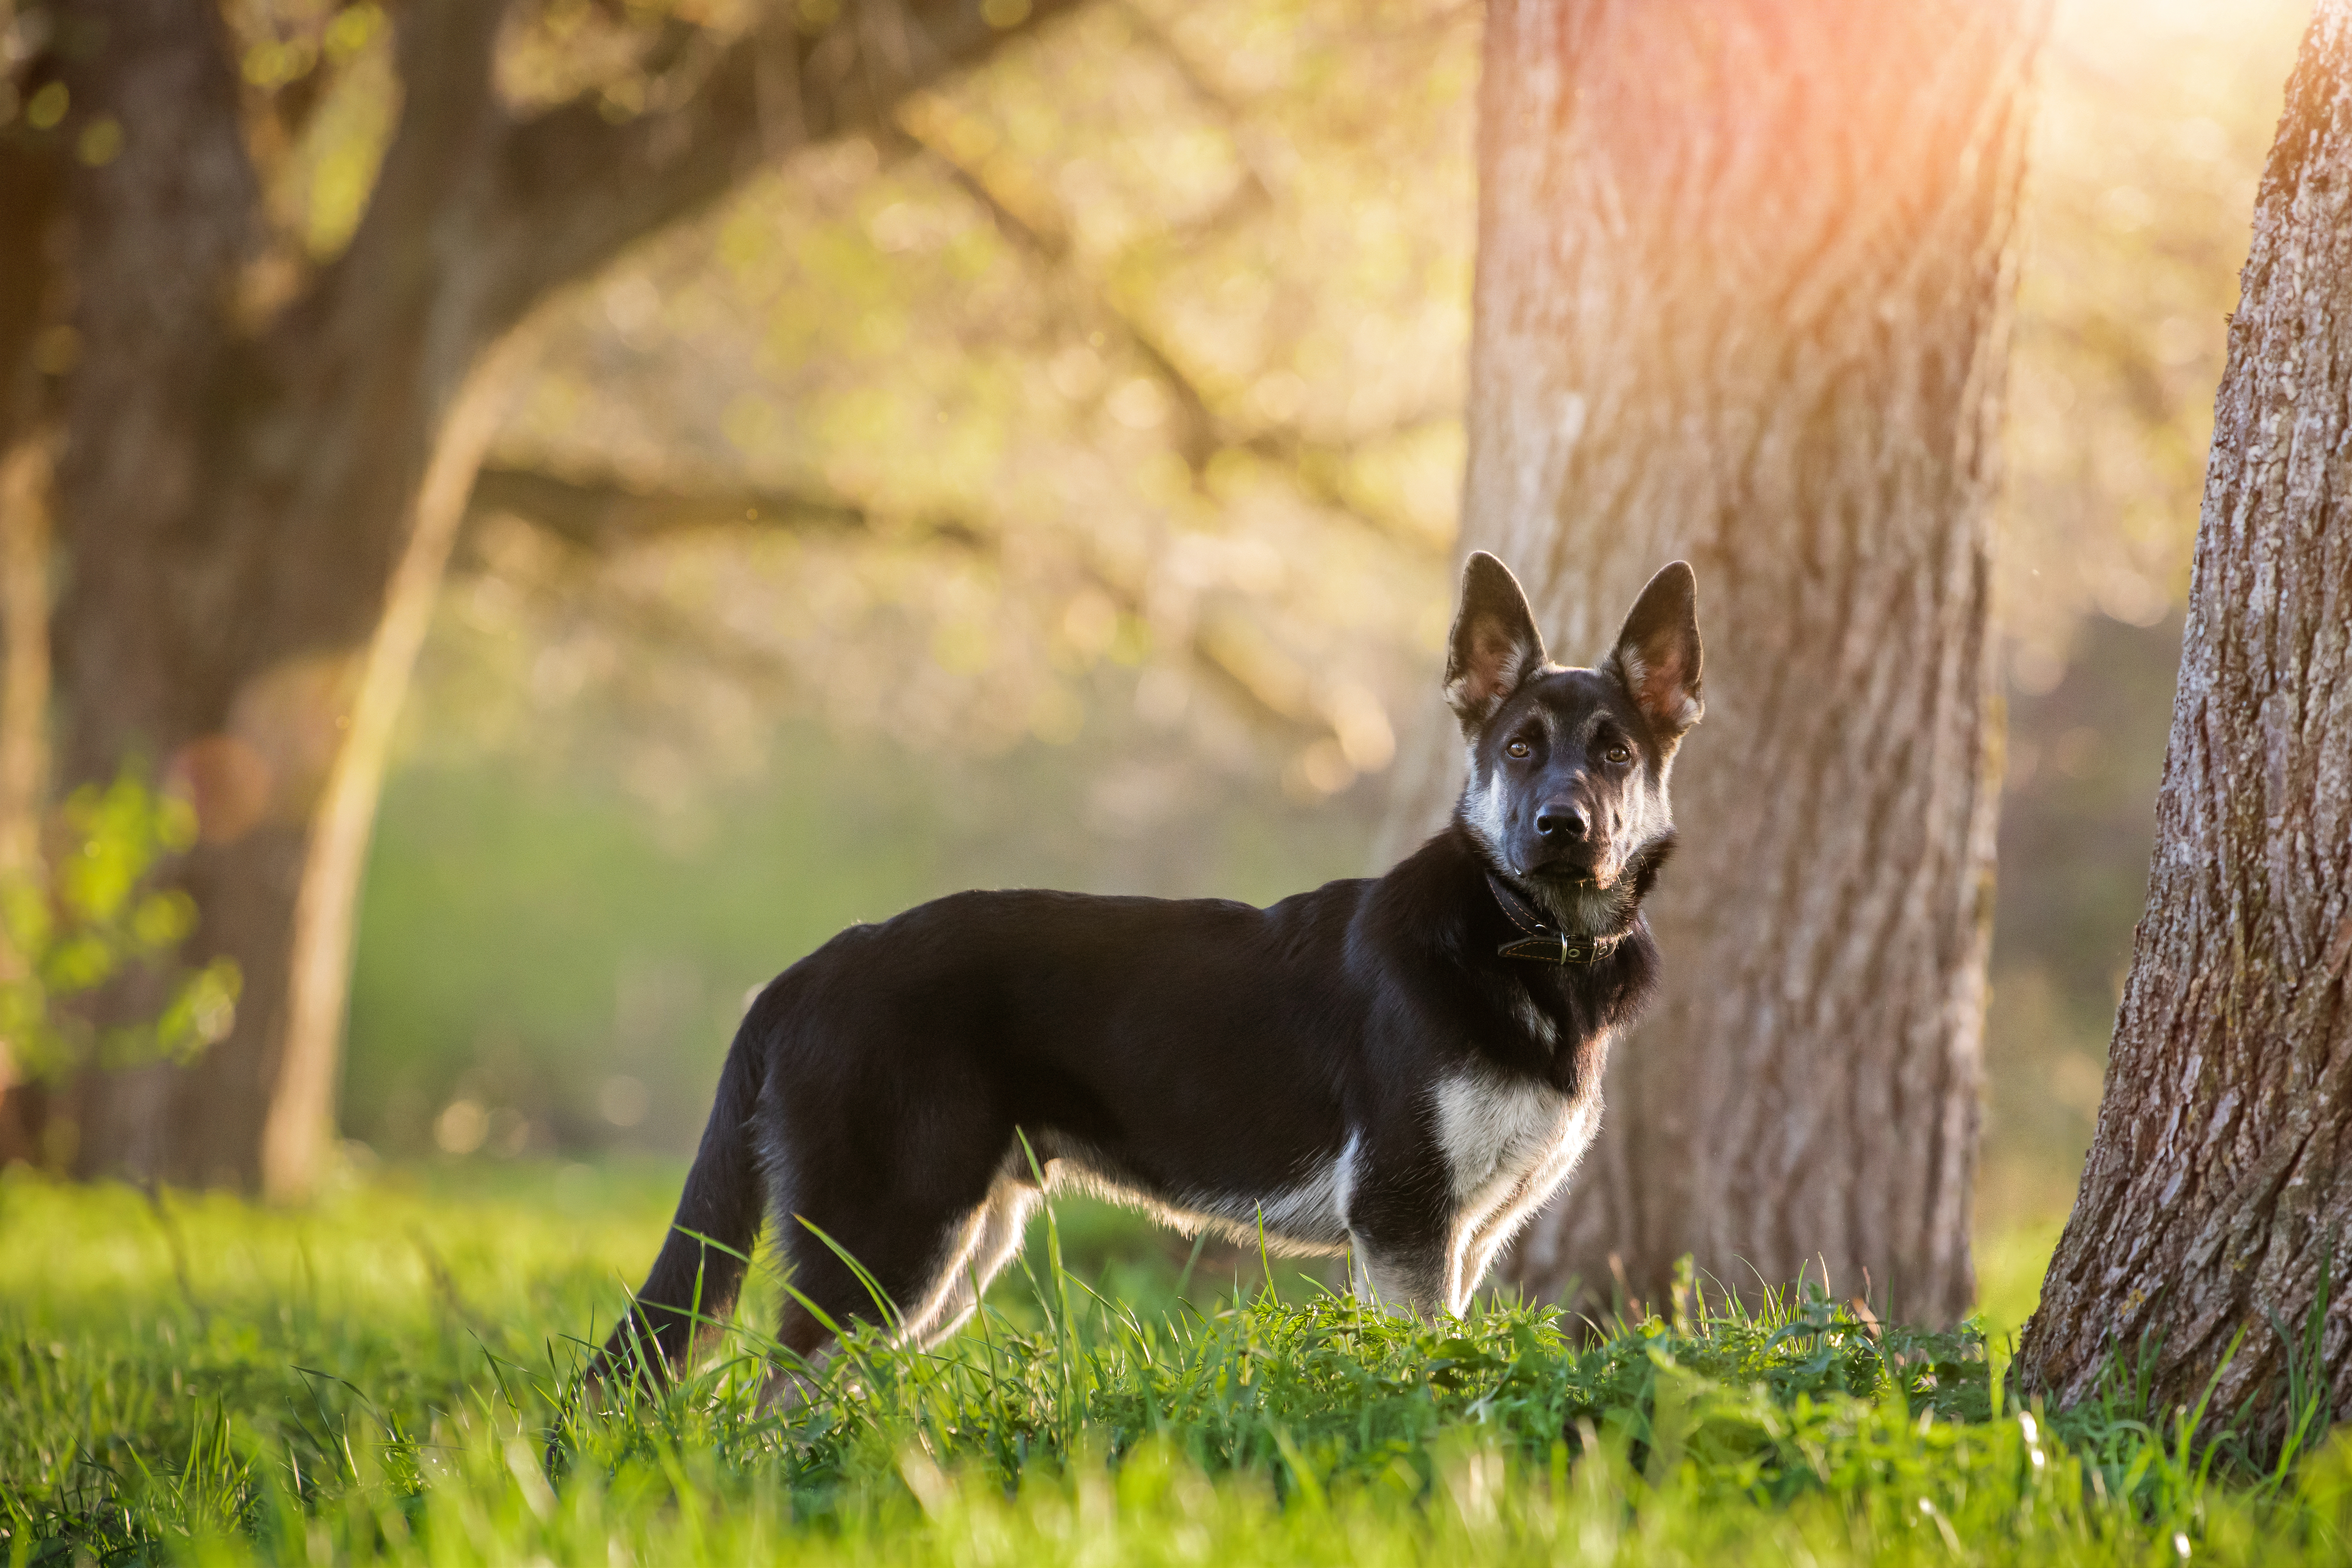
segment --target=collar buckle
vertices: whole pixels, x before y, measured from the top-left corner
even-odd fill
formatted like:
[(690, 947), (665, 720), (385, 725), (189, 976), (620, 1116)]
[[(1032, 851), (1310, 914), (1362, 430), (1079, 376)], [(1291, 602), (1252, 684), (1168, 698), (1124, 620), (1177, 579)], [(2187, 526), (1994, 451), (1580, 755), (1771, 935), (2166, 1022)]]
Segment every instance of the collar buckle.
[(1497, 950), (1498, 956), (1561, 964), (1584, 964), (1596, 962), (1605, 953), (1601, 944), (1593, 938), (1570, 936), (1563, 932), (1552, 931), (1539, 936), (1526, 938), (1503, 944)]
[(1570, 934), (1549, 924), (1536, 909), (1490, 871), (1487, 879), (1494, 895), (1508, 919), (1528, 935), (1498, 946), (1497, 956), (1564, 965), (1593, 963), (1607, 956), (1614, 945), (1614, 939)]

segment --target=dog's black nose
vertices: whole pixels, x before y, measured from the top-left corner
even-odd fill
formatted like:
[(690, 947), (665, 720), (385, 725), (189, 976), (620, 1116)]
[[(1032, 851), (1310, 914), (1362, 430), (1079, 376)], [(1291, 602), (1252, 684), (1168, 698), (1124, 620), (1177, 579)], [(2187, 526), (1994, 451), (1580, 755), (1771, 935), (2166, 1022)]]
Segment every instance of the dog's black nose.
[(1582, 840), (1589, 831), (1586, 817), (1571, 805), (1565, 803), (1550, 803), (1538, 809), (1534, 824), (1538, 834), (1547, 838), (1562, 837), (1571, 840)]

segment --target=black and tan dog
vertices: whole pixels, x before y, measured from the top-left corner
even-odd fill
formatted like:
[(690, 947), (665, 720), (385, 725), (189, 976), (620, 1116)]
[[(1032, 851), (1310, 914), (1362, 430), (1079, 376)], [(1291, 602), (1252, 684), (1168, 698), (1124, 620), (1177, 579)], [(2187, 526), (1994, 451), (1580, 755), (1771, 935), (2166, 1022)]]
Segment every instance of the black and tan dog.
[[(733, 1300), (755, 1236), (772, 1221), (793, 1288), (835, 1323), (877, 1317), (873, 1292), (839, 1254), (855, 1258), (894, 1305), (898, 1337), (921, 1344), (950, 1332), (1016, 1249), (1040, 1192), (1031, 1164), (1192, 1230), (1208, 1226), (1290, 1253), (1352, 1253), (1356, 1288), (1392, 1307), (1458, 1314), (1511, 1231), (1563, 1181), (1596, 1129), (1604, 1052), (1652, 993), (1659, 962), (1639, 907), (1673, 844), (1667, 779), (1678, 742), (1700, 714), (1701, 651), (1691, 570), (1675, 563), (1650, 582), (1598, 668), (1552, 666), (1517, 582), (1491, 555), (1469, 560), (1444, 687), (1468, 747), (1468, 780), (1450, 825), (1381, 879), (1338, 881), (1267, 907), (1032, 891), (963, 892), (842, 933), (764, 988), (735, 1037), (670, 1236), (598, 1367), (674, 1368)], [(785, 1308), (781, 1343), (814, 1356), (832, 1335), (798, 1300)]]

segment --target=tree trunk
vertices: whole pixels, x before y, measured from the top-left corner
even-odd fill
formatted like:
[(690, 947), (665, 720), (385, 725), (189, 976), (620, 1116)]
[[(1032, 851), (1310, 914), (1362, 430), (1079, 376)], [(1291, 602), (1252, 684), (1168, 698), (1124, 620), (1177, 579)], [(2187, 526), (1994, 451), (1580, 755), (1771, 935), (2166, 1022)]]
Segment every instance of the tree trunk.
[[(0, 441), (0, 892), (43, 879), (38, 826), (47, 761), (47, 726), (49, 689), (48, 541), (49, 455), (47, 439), (29, 434), (10, 446)], [(35, 1102), (45, 1091), (23, 1074), (7, 1040), (0, 1037), (0, 1164), (15, 1160), (40, 1162), (44, 1108)], [(5, 929), (0, 929), (0, 983), (16, 984), (30, 974), (30, 961)]]
[[(798, 7), (777, 4), (734, 43), (687, 54), (692, 83), (656, 111), (613, 123), (594, 93), (526, 121), (509, 116), (492, 87), (503, 6), (495, 0), (410, 0), (395, 11), (402, 118), (350, 248), (271, 309), (251, 274), (258, 195), (216, 7), (201, 0), (88, 0), (58, 61), (77, 115), (25, 169), (64, 188), (79, 362), (66, 385), (57, 490), (67, 584), (55, 623), (63, 784), (110, 777), (128, 760), (163, 769), (194, 795), (203, 840), (179, 870), (202, 920), (189, 956), (236, 958), (245, 984), (234, 1031), (194, 1065), (84, 1075), (63, 1105), (81, 1173), (239, 1185), (299, 1196), (314, 1175), (335, 1075), (352, 914), (388, 729), (487, 431), (451, 416), (481, 361), (547, 293), (597, 268), (638, 237), (710, 205), (746, 174), (794, 147), (880, 124), (899, 97), (985, 55), (1011, 35), (970, 0), (872, 0), (812, 33)], [(41, 291), (1, 281), (0, 378), (31, 353), (19, 301)], [(120, 155), (95, 164), (70, 156), (72, 132), (101, 116), (120, 123)], [(13, 150), (0, 147), (0, 193), (15, 187)], [(1026, 26), (1068, 8), (1073, 0), (1039, 0)], [(31, 248), (0, 229), (0, 259)]]
[(425, 62), (361, 236), (316, 296), (258, 335), (241, 331), (236, 312), (257, 197), (237, 115), (235, 78), (213, 8), (179, 0), (117, 0), (100, 12), (104, 47), (68, 70), (74, 98), (122, 124), (121, 155), (72, 174), (79, 362), (70, 384), (58, 491), (71, 574), (58, 624), (66, 784), (108, 777), (130, 759), (180, 774), (195, 793), (204, 839), (183, 870), (202, 915), (194, 957), (234, 956), (245, 979), (236, 1027), (195, 1066), (84, 1075), (72, 1102), (82, 1173), (252, 1186), (259, 1181), (262, 1125), (283, 1058), (296, 903), (315, 808), (338, 751), (353, 666), (375, 619), (438, 423), (478, 353), (507, 325), (482, 310), (488, 258), (456, 252), (496, 199), (472, 151), (500, 124), (488, 68), (499, 8), (439, 1), (404, 16), (405, 64)]
[[(1676, 764), (1682, 849), (1652, 904), (1668, 969), (1661, 1004), (1611, 1062), (1604, 1131), (1562, 1200), (1533, 1224), (1504, 1271), (1536, 1292), (1660, 1299), (1682, 1254), (1727, 1290), (1824, 1274), (1839, 1296), (1870, 1292), (1908, 1316), (1948, 1321), (1973, 1299), (1969, 1237), (1999, 721), (1987, 667), (1988, 554), (2015, 205), (2039, 0), (1863, 7), (1821, 0), (1498, 0), (1489, 8), (1479, 147), (1482, 189), (1462, 548), (1495, 551), (1521, 574), (1561, 658), (1599, 658), (1615, 616), (1658, 565), (1681, 556), (1697, 570), (1708, 713)], [(1407, 812), (1424, 824), (1452, 792), (1436, 763)]]
[(2335, 1412), (2352, 1412), (2352, 1320), (2344, 1289), (2352, 1205), (2352, 4), (2322, 0), (2286, 91), (2285, 113), (2256, 198), (2252, 244), (2217, 406), (2148, 894), (2111, 1047), (2106, 1085), (2083, 1185), (2018, 1354), (2025, 1384), (2066, 1404), (2092, 1393), (2111, 1352), (2153, 1345), (2153, 1406), (2195, 1405), (2242, 1328), (2248, 1337), (2220, 1377), (2215, 1411), (2279, 1390), (2290, 1351), (2276, 1331), (2307, 1335), (2321, 1270), (2333, 1269), (2320, 1357)]
[(261, 1139), (259, 1181), (265, 1196), (286, 1201), (306, 1196), (333, 1125), (334, 1098), (354, 942), (358, 897), (394, 731), (476, 477), (521, 377), (530, 333), (518, 331), (478, 363), (446, 421), (419, 487), (413, 521), (343, 724), (343, 735), (314, 818), (289, 938), (288, 1009), (279, 1068), (272, 1084)]

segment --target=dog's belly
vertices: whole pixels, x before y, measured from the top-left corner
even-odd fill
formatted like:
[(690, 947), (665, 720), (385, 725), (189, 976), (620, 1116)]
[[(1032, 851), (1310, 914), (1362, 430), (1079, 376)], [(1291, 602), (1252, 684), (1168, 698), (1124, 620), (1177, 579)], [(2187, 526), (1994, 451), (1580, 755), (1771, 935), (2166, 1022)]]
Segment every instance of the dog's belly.
[(1474, 1216), (1503, 1204), (1524, 1182), (1533, 1179), (1548, 1190), (1560, 1180), (1595, 1131), (1597, 1106), (1590, 1095), (1565, 1095), (1546, 1083), (1471, 1070), (1440, 1080), (1433, 1096), (1438, 1142), (1445, 1159), (1457, 1214)]
[(1109, 1201), (1138, 1209), (1187, 1235), (1210, 1230), (1246, 1247), (1264, 1243), (1270, 1250), (1289, 1255), (1323, 1255), (1344, 1251), (1349, 1241), (1343, 1214), (1357, 1144), (1352, 1137), (1338, 1154), (1310, 1157), (1295, 1179), (1260, 1193), (1178, 1187), (1145, 1181), (1093, 1148), (1047, 1135), (1049, 1181), (1066, 1181)]

